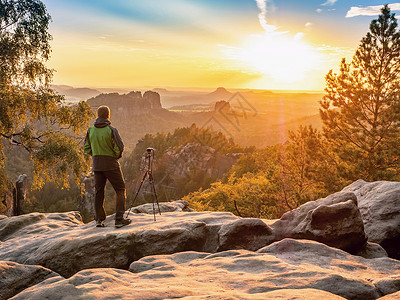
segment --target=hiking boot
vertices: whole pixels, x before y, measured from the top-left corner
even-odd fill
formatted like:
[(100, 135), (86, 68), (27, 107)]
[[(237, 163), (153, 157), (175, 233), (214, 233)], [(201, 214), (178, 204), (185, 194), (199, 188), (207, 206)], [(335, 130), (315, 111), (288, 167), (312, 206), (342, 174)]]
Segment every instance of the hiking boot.
[(128, 225), (132, 222), (130, 221), (132, 220), (123, 218), (121, 219), (116, 219), (115, 222), (115, 227), (118, 228)]
[(104, 222), (101, 220), (97, 220), (96, 223), (96, 227), (105, 227)]

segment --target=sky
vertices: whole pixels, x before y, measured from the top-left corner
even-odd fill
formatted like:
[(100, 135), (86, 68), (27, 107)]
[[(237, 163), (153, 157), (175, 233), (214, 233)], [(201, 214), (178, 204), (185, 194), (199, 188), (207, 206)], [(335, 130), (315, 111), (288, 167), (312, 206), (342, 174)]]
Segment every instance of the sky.
[(194, 87), (211, 89), (217, 87), (280, 90), (324, 90), (325, 76), (330, 69), (337, 70), (342, 58), (350, 60), (362, 38), (368, 32), (370, 22), (378, 16), (383, 5), (387, 3), (393, 12), (400, 15), (400, 2), (365, 0), (353, 1), (331, 0), (163, 0), (42, 0), (52, 18), (49, 30), (52, 35), (52, 55), (47, 65), (55, 70), (53, 83), (77, 87), (138, 89), (160, 87), (172, 89)]

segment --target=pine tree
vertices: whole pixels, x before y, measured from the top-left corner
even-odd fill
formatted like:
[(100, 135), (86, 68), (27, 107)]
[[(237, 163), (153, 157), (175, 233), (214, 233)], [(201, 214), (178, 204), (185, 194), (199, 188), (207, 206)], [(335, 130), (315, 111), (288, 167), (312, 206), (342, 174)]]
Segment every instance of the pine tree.
[(355, 180), (360, 178), (367, 180), (398, 179), (400, 171), (400, 34), (396, 18), (389, 8), (386, 4), (382, 9), (378, 19), (371, 22), (370, 30), (362, 40), (350, 64), (343, 58), (338, 75), (331, 70), (326, 77), (326, 93), (321, 103), (320, 113), (323, 123), (324, 134), (337, 154), (341, 169), (341, 175), (348, 180)]

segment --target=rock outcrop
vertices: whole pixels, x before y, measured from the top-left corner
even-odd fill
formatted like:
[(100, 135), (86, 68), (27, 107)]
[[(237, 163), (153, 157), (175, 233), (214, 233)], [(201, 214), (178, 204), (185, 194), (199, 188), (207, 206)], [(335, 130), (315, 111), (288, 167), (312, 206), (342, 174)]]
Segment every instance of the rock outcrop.
[(43, 281), (47, 279), (56, 277), (61, 278), (58, 274), (52, 271), (41, 266), (27, 265), (22, 265), (14, 262), (8, 261), (0, 261), (0, 300), (8, 299), (22, 291)]
[(231, 109), (230, 104), (229, 102), (222, 100), (223, 101), (218, 101), (215, 103), (214, 110), (215, 111), (219, 112), (224, 113), (230, 112)]
[[(114, 216), (110, 216), (105, 220), (106, 228), (96, 228), (93, 222), (84, 225), (76, 212), (57, 214), (42, 214), (36, 213), (0, 220), (0, 260), (7, 260), (25, 264), (41, 265), (54, 271), (64, 276), (70, 276), (81, 270), (98, 267), (127, 268), (131, 262), (146, 256), (160, 254), (168, 254), (186, 251), (216, 252), (220, 249), (235, 248), (241, 248), (255, 250), (271, 243), (273, 239), (271, 230), (259, 220), (240, 219), (231, 213), (183, 212), (178, 213), (172, 212), (164, 213), (154, 222), (151, 208), (148, 214), (137, 214), (131, 213), (130, 217), (133, 221), (131, 225), (118, 229), (114, 228)], [(225, 224), (236, 220), (231, 229)], [(237, 238), (240, 233), (248, 233), (244, 238)]]
[(272, 225), (276, 235), (277, 241), (285, 238), (306, 239), (318, 241), (327, 245), (341, 249), (353, 253), (360, 251), (364, 246), (366, 242), (363, 221), (357, 206), (357, 199), (354, 193), (348, 192), (339, 192), (322, 199), (308, 202), (297, 208), (284, 214), (280, 219)]
[[(169, 212), (193, 212), (193, 210), (189, 207), (189, 203), (187, 201), (181, 200), (176, 200), (178, 201), (168, 202), (163, 202), (159, 203), (159, 206), (155, 205), (155, 212), (157, 213), (159, 212), (158, 206), (160, 209), (161, 214), (162, 213)], [(135, 213), (141, 213), (152, 214), (154, 213), (153, 208), (153, 204), (151, 203), (147, 203), (133, 208), (130, 210)]]
[[(185, 200), (159, 204), (162, 213), (154, 223), (152, 203), (132, 208), (130, 215), (133, 223), (117, 230), (114, 226), (114, 216), (110, 216), (105, 220), (106, 228), (97, 228), (93, 222), (84, 225), (78, 212), (42, 214), (36, 213), (6, 218), (0, 215), (0, 298), (27, 299), (69, 299), (86, 298), (107, 299), (111, 297), (122, 299), (206, 299), (315, 299), (323, 297), (327, 299), (397, 299), (400, 295), (400, 261), (387, 257), (386, 250), (394, 249), (388, 241), (396, 241), (397, 233), (394, 227), (398, 219), (397, 185), (389, 182), (367, 183), (359, 181), (340, 192), (305, 204), (274, 221), (249, 218), (240, 218), (230, 213), (218, 212), (192, 212)], [(379, 207), (375, 207), (375, 201), (379, 201)]]
[(359, 180), (343, 189), (344, 192), (352, 192), (357, 196), (358, 202), (358, 207), (364, 223), (365, 232), (368, 238), (368, 241), (379, 244), (387, 251), (390, 257), (400, 259), (400, 182), (379, 181), (371, 183)]
[(84, 270), (67, 279), (58, 277), (49, 279), (18, 294), (14, 299), (62, 299), (67, 296), (77, 298), (87, 297), (99, 299), (106, 299), (110, 297), (121, 299), (204, 299), (314, 299), (321, 297), (328, 300), (333, 299), (371, 300), (397, 291), (400, 271), (400, 262), (389, 258), (367, 259), (351, 255), (345, 252), (313, 241), (286, 239), (263, 248), (256, 252), (244, 250), (231, 250), (213, 254), (198, 252), (186, 252), (169, 255), (148, 256), (132, 263), (129, 267), (129, 271), (109, 268)]
[(84, 176), (81, 180), (81, 181), (84, 185), (84, 192), (81, 196), (78, 208), (84, 220), (85, 221), (89, 221), (94, 219), (95, 213), (94, 203), (95, 199), (95, 183), (94, 174), (95, 173), (91, 172), (90, 173)]
[(220, 178), (236, 161), (238, 156), (224, 154), (220, 153), (215, 149), (197, 142), (189, 143), (179, 148), (167, 150), (162, 159), (167, 166), (169, 176), (173, 178), (185, 177), (195, 171), (204, 171), (209, 177)]
[(142, 95), (140, 91), (133, 91), (126, 94), (121, 95), (117, 93), (101, 94), (88, 100), (88, 104), (93, 107), (97, 107), (101, 105), (108, 105), (112, 111), (114, 110), (119, 112), (128, 111), (131, 115), (136, 115), (142, 113), (147, 110), (156, 109), (161, 109), (160, 95), (156, 92), (151, 91), (147, 91)]

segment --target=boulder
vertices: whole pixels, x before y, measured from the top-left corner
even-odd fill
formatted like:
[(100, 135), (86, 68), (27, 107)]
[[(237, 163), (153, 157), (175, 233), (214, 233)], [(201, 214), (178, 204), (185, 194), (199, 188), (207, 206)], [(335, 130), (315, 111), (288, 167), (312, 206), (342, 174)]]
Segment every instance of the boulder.
[(400, 259), (400, 182), (379, 181), (375, 182), (367, 182), (359, 180), (344, 188), (342, 192), (352, 192), (357, 196), (359, 209), (364, 223), (365, 232), (369, 241), (380, 244), (387, 252), (390, 257)]
[(356, 255), (361, 256), (365, 258), (373, 258), (388, 257), (388, 255), (384, 248), (378, 244), (369, 242), (367, 242), (363, 248), (358, 252), (357, 251)]
[(245, 218), (243, 219), (239, 219), (222, 225), (218, 233), (219, 239), (219, 244), (218, 251), (221, 251), (233, 249), (244, 249), (254, 251), (272, 243), (275, 237), (274, 234), (269, 226), (259, 219), (251, 218)]
[[(160, 212), (162, 213), (169, 212), (189, 212), (193, 211), (189, 206), (189, 202), (182, 200), (176, 200), (178, 201), (167, 202), (163, 202), (159, 203)], [(132, 208), (131, 211), (135, 213), (140, 213), (153, 214), (153, 204), (151, 203), (145, 203), (147, 204), (140, 205)], [(159, 214), (159, 210), (157, 204), (155, 204), (155, 212)]]
[[(375, 285), (383, 295), (387, 295), (397, 293), (400, 289), (400, 275), (395, 273), (396, 274), (386, 278), (375, 280), (374, 283)], [(400, 299), (400, 298), (396, 298), (399, 299)]]
[[(350, 255), (349, 253), (312, 241), (288, 239), (283, 240), (272, 244), (259, 250), (258, 253), (264, 253), (272, 255), (290, 264), (297, 265), (311, 265), (325, 269), (337, 271), (337, 275), (345, 277), (350, 276), (358, 279), (358, 282), (354, 281), (350, 282), (346, 287), (342, 286), (336, 286), (338, 291), (347, 289), (352, 285), (356, 286), (361, 282), (367, 283), (375, 287), (376, 291), (375, 295), (379, 296), (393, 293), (400, 290), (400, 262), (396, 260), (385, 257), (371, 259)], [(354, 292), (347, 291), (346, 295), (341, 295), (348, 299), (364, 299), (352, 293)], [(366, 300), (370, 296), (365, 296)]]
[(357, 199), (354, 193), (348, 192), (339, 192), (322, 199), (308, 202), (293, 210), (286, 213), (277, 221), (271, 225), (275, 232), (277, 240), (288, 238), (315, 240), (330, 246), (335, 247), (353, 253), (357, 252), (366, 244), (366, 239), (363, 222), (357, 206)]
[(10, 298), (29, 287), (37, 284), (49, 278), (56, 278), (54, 277), (62, 278), (58, 274), (52, 271), (41, 266), (27, 265), (22, 265), (14, 262), (6, 261), (0, 261), (0, 300), (4, 300)]

